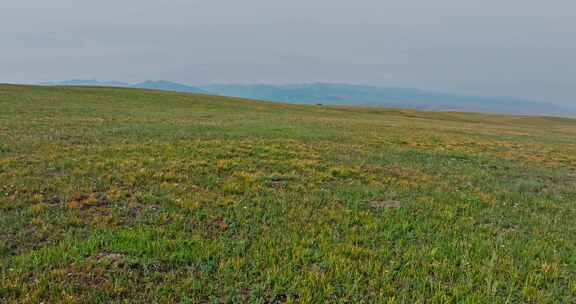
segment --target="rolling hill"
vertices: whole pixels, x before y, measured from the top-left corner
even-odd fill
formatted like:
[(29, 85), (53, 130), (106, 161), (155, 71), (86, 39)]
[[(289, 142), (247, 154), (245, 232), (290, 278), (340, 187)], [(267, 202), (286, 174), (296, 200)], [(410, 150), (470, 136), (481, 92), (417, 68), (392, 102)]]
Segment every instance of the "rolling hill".
[(483, 114), (281, 104), (215, 96), (123, 88), (0, 85), (0, 303), (255, 303), (573, 303), (576, 299), (576, 121), (564, 118), (503, 116)]
[(60, 85), (111, 86), (152, 89), (188, 93), (200, 93), (285, 103), (302, 104), (315, 104), (378, 107), (442, 111), (481, 112), (503, 114), (576, 117), (576, 106), (560, 105), (547, 102), (543, 102), (507, 97), (474, 96), (430, 91), (410, 88), (318, 83), (295, 85), (275, 85), (259, 84), (237, 85), (233, 84), (201, 86), (195, 87), (167, 81), (148, 81), (136, 84), (129, 84), (115, 81), (73, 80), (43, 84)]

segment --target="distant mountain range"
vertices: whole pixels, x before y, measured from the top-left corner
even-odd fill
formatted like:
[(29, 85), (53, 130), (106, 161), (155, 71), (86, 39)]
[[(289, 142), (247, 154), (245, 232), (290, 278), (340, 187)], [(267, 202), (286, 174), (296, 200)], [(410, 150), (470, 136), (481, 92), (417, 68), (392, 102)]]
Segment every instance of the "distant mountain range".
[(73, 86), (94, 86), (117, 87), (135, 88), (144, 89), (149, 89), (158, 90), (179, 92), (188, 93), (204, 93), (208, 94), (208, 92), (196, 87), (186, 85), (173, 82), (158, 80), (160, 81), (147, 81), (139, 83), (132, 84), (123, 82), (113, 81), (84, 80), (83, 80), (65, 80), (67, 81), (53, 82), (43, 82), (38, 84), (43, 85)]
[(70, 80), (50, 82), (42, 82), (38, 83), (39, 85), (70, 86), (99, 86), (120, 87), (129, 87), (132, 85), (124, 82), (114, 81), (100, 81), (92, 79), (93, 80), (89, 80), (73, 79), (75, 80)]
[(166, 81), (147, 81), (135, 84), (113, 81), (81, 80), (71, 80), (60, 82), (40, 83), (44, 85), (69, 85), (127, 87), (131, 88), (150, 89), (189, 93), (199, 93), (296, 104), (314, 104), (337, 105), (368, 106), (444, 111), (482, 112), (504, 114), (529, 115), (576, 116), (576, 107), (561, 106), (544, 102), (540, 102), (508, 97), (498, 97), (476, 96), (420, 90), (412, 88), (354, 85), (348, 84), (318, 83), (291, 85), (278, 85), (256, 84), (241, 85), (233, 84), (226, 85), (192, 86)]
[(209, 93), (197, 87), (195, 87), (181, 84), (172, 82), (164, 81), (146, 81), (144, 82), (135, 84), (130, 86), (132, 88), (151, 89), (169, 91), (189, 93)]

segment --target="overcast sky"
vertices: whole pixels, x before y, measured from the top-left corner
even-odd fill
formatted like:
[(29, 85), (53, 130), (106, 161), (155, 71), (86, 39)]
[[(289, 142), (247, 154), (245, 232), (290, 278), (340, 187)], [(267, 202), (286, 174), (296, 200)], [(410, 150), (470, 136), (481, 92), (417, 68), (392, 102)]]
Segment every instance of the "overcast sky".
[(415, 87), (448, 91), (459, 91), (487, 95), (505, 95), (576, 104), (576, 0), (396, 0), (155, 0), (108, 0), (90, 1), (68, 0), (0, 0), (0, 82), (30, 82), (71, 79), (89, 79), (135, 81), (163, 79), (192, 84), (223, 83), (265, 83), (340, 82)]

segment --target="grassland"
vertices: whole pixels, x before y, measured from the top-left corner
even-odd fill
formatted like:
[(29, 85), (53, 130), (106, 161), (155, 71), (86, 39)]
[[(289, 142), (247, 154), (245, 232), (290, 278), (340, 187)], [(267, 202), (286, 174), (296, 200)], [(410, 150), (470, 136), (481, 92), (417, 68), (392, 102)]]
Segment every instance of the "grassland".
[(352, 303), (576, 303), (576, 121), (568, 119), (494, 116), (490, 115), (284, 105), (216, 97), (124, 89), (5, 86), (0, 86), (0, 303), (106, 303), (110, 302), (173, 303)]

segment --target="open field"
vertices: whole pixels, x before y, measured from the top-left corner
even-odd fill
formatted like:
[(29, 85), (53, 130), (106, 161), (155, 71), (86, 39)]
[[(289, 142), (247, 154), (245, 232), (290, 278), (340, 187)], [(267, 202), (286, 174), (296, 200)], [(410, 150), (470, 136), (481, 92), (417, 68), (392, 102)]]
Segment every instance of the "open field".
[(125, 89), (38, 87), (0, 85), (0, 303), (98, 303), (102, 302), (181, 303), (323, 303), (576, 303), (576, 120), (556, 118), (513, 117), (470, 114), (285, 105), (217, 97)]

